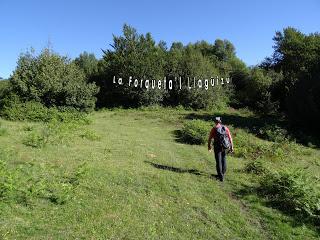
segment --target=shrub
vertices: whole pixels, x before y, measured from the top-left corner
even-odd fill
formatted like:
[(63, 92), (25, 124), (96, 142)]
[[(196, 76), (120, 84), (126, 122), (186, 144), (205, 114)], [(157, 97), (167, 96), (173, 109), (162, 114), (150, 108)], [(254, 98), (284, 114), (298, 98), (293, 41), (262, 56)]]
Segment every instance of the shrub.
[(6, 135), (7, 133), (7, 129), (3, 127), (1, 121), (0, 124), (0, 136)]
[(284, 170), (277, 172), (271, 172), (267, 174), (261, 179), (260, 184), (260, 189), (263, 196), (267, 198), (267, 200), (274, 204), (278, 207), (288, 212), (293, 213), (299, 214), (307, 218), (310, 218), (320, 220), (320, 201), (319, 182), (316, 181), (307, 176), (305, 173), (300, 170)]
[(242, 131), (238, 131), (233, 140), (236, 149), (235, 150), (235, 157), (243, 158), (248, 159), (257, 159), (263, 156), (266, 156), (271, 151), (270, 147), (266, 144), (259, 141), (254, 137), (253, 136), (246, 133), (242, 133)]
[(257, 159), (262, 158), (272, 160), (283, 160), (287, 159), (289, 154), (291, 155), (298, 153), (300, 148), (297, 147), (295, 142), (292, 142), (287, 139), (277, 142), (266, 142), (255, 137), (249, 134), (242, 134), (242, 131), (239, 131), (234, 137), (235, 153), (235, 157), (238, 157), (248, 159)]
[(80, 134), (80, 137), (93, 141), (97, 141), (100, 140), (101, 137), (94, 131), (89, 129), (85, 129), (87, 130), (84, 130), (84, 132)]
[(208, 135), (211, 128), (210, 124), (204, 121), (198, 120), (193, 120), (185, 122), (183, 128), (181, 132), (181, 138), (185, 143), (194, 144), (202, 144), (206, 143), (208, 139)]
[[(34, 128), (30, 129), (28, 134), (23, 140), (23, 144), (33, 147), (38, 148), (44, 147), (48, 144), (56, 144), (63, 143), (71, 139), (77, 133), (76, 129), (81, 127), (82, 122), (76, 121), (62, 122), (54, 119), (38, 128)], [(86, 133), (86, 137), (91, 140), (97, 140), (99, 136), (94, 133)]]
[(262, 159), (258, 159), (258, 160), (251, 161), (246, 164), (244, 168), (244, 171), (248, 173), (253, 173), (259, 175), (266, 173), (267, 169), (266, 168), (261, 160)]
[[(0, 200), (2, 200), (7, 199), (13, 189), (13, 187), (12, 174), (8, 171), (7, 164), (1, 158), (3, 157), (0, 155)], [(0, 153), (1, 154), (2, 154), (1, 152)]]
[(26, 125), (28, 126), (24, 126), (23, 129), (23, 130), (27, 132), (35, 130), (34, 129), (34, 127), (30, 125)]
[(288, 134), (287, 130), (276, 125), (268, 125), (260, 129), (259, 130), (259, 136), (267, 140), (275, 142), (280, 142), (284, 141), (288, 138)]
[(30, 146), (36, 148), (40, 148), (46, 145), (48, 141), (48, 138), (45, 138), (45, 136), (36, 132), (32, 132), (23, 140), (23, 144), (27, 145), (25, 146)]
[(54, 120), (64, 122), (79, 121), (84, 123), (88, 123), (87, 115), (83, 112), (80, 112), (73, 108), (69, 107), (55, 107), (47, 108), (42, 104), (38, 102), (32, 101), (22, 103), (16, 97), (12, 97), (10, 101), (6, 102), (0, 112), (0, 114), (3, 118), (14, 121), (18, 120), (39, 121), (48, 122)]
[(17, 98), (13, 99), (14, 98), (10, 99), (13, 100), (6, 103), (1, 111), (1, 116), (6, 119), (11, 120), (20, 120), (41, 121), (48, 121), (50, 117), (48, 113), (48, 108), (45, 107), (45, 106), (38, 102), (33, 101), (29, 102), (21, 103)]
[(65, 169), (44, 165), (38, 165), (27, 163), (21, 165), (17, 168), (9, 168), (4, 161), (0, 160), (0, 201), (5, 202), (15, 202), (26, 205), (31, 205), (36, 199), (45, 199), (55, 204), (64, 204), (73, 198), (75, 188), (77, 187), (87, 171), (85, 164), (81, 164), (72, 170), (66, 171)]

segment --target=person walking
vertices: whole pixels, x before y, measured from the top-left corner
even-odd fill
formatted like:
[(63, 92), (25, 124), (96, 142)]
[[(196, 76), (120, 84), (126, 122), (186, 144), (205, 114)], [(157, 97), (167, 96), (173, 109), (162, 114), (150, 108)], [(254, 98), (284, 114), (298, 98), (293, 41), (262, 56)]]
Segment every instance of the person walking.
[(229, 130), (226, 126), (222, 125), (221, 117), (215, 117), (214, 122), (215, 122), (215, 126), (211, 129), (208, 140), (208, 151), (212, 153), (212, 148), (211, 144), (213, 139), (214, 156), (216, 161), (216, 165), (217, 177), (218, 177), (220, 181), (224, 181), (224, 177), (226, 172), (227, 166), (226, 160), (227, 150), (230, 150), (230, 152), (234, 152), (233, 146), (233, 142), (231, 134)]

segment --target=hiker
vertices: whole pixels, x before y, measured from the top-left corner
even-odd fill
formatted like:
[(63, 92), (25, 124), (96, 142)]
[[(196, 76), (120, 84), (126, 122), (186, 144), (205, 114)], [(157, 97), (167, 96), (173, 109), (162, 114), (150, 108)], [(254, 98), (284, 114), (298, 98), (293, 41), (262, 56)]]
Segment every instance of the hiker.
[(224, 176), (226, 172), (226, 156), (228, 148), (232, 153), (233, 151), (233, 143), (231, 135), (229, 130), (226, 126), (222, 125), (221, 118), (219, 117), (215, 117), (214, 121), (216, 125), (211, 129), (208, 140), (208, 151), (210, 152), (212, 151), (211, 144), (212, 139), (214, 139), (214, 144), (213, 142), (214, 150), (214, 154), (216, 162), (216, 168), (218, 177), (220, 181), (224, 181)]

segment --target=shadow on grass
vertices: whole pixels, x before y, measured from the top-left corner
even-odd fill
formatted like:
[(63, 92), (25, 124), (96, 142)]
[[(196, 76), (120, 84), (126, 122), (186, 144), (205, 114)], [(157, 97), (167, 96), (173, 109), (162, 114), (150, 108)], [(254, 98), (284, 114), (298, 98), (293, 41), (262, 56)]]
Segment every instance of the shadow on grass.
[(282, 120), (277, 119), (269, 117), (261, 118), (257, 116), (242, 116), (230, 114), (222, 113), (218, 113), (214, 115), (208, 114), (202, 114), (193, 113), (186, 115), (186, 117), (185, 118), (190, 120), (197, 119), (208, 121), (212, 122), (212, 125), (214, 125), (214, 117), (217, 115), (221, 117), (224, 124), (228, 125), (232, 125), (237, 128), (240, 128), (245, 129), (249, 132), (255, 134), (259, 134), (259, 129), (267, 125), (278, 125), (282, 127), (284, 127), (284, 121)]
[(267, 139), (261, 133), (260, 131), (262, 128), (270, 126), (270, 125), (277, 126), (287, 131), (289, 139), (295, 139), (296, 142), (310, 147), (310, 144), (320, 149), (320, 140), (318, 136), (314, 136), (314, 133), (310, 132), (307, 134), (302, 129), (298, 130), (295, 128), (289, 125), (289, 123), (281, 117), (274, 116), (274, 117), (268, 116), (270, 117), (248, 116), (242, 116), (234, 114), (223, 113), (207, 114), (192, 113), (186, 115), (185, 119), (191, 120), (196, 119), (212, 122), (212, 126), (214, 125), (213, 121), (215, 116), (219, 116), (222, 118), (223, 124), (235, 126), (233, 127), (237, 128), (241, 128), (263, 139)]
[[(320, 234), (320, 219), (314, 218), (307, 216), (301, 212), (296, 211), (274, 201), (267, 200), (263, 194), (263, 192), (259, 187), (255, 186), (256, 187), (248, 186), (243, 186), (241, 189), (233, 193), (238, 197), (236, 198), (242, 198), (242, 199), (248, 196), (252, 196), (253, 195), (259, 197), (256, 201), (266, 207), (275, 209), (281, 212), (290, 218), (287, 218), (289, 224), (293, 227), (300, 227), (304, 225), (306, 225), (308, 228), (313, 229)], [(270, 217), (267, 213), (262, 210), (258, 210), (261, 212), (261, 216), (264, 218), (270, 218)]]
[(193, 142), (188, 139), (186, 139), (181, 130), (177, 129), (177, 130), (172, 131), (172, 133), (175, 139), (174, 140), (179, 143), (193, 145), (203, 145), (201, 144), (197, 144)]
[(186, 143), (183, 137), (182, 131), (180, 130), (175, 130), (172, 132), (175, 138), (175, 140), (176, 142), (185, 144)]
[(200, 171), (196, 169), (185, 169), (171, 166), (154, 163), (150, 161), (144, 161), (144, 162), (149, 164), (154, 167), (158, 169), (165, 170), (177, 173), (187, 173), (199, 176), (205, 176), (211, 179), (216, 179), (217, 177), (218, 176), (214, 174), (210, 174), (206, 172)]

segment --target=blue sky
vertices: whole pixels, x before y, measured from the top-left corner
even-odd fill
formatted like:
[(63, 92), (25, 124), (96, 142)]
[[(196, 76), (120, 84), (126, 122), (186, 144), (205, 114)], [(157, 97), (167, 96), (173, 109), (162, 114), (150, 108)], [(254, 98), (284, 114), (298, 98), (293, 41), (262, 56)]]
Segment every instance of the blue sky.
[(20, 53), (32, 47), (38, 52), (50, 41), (54, 50), (60, 54), (74, 58), (84, 51), (95, 53), (97, 57), (101, 57), (101, 49), (107, 49), (112, 41), (112, 34), (120, 35), (123, 24), (127, 23), (137, 29), (139, 33), (151, 32), (156, 41), (163, 40), (170, 46), (173, 41), (180, 41), (185, 44), (199, 40), (205, 40), (212, 43), (217, 38), (230, 40), (235, 46), (237, 54), (246, 64), (251, 65), (257, 64), (272, 53), (273, 37), (276, 31), (288, 26), (295, 27), (305, 33), (320, 32), (320, 1), (314, 0), (297, 1), (279, 0), (262, 1), (246, 0), (241, 1), (233, 0), (226, 1), (190, 0), (135, 1), (123, 0), (114, 1), (92, 0), (88, 1), (64, 0), (47, 1), (43, 0), (0, 0), (0, 77), (8, 78), (16, 66), (16, 62)]

